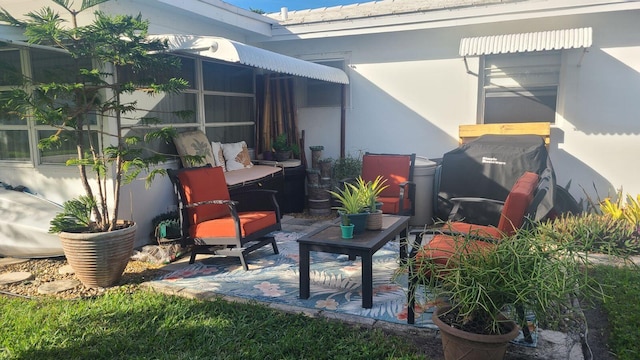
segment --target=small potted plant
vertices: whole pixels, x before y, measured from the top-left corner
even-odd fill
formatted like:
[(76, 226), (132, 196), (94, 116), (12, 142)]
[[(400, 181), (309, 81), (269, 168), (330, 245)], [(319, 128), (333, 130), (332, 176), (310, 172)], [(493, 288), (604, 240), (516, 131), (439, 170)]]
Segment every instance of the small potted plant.
[(354, 234), (359, 234), (365, 231), (366, 219), (369, 214), (366, 210), (366, 205), (360, 193), (355, 185), (347, 183), (343, 189), (336, 191), (328, 191), (337, 201), (341, 205), (334, 207), (342, 217), (343, 216), (349, 219), (350, 223), (354, 225)]
[(272, 140), (272, 146), (275, 156), (276, 161), (284, 161), (290, 159), (292, 155), (294, 156), (298, 156), (300, 152), (299, 146), (296, 144), (291, 144), (288, 139), (286, 133), (282, 133)]
[(346, 213), (342, 213), (340, 214), (341, 220), (341, 230), (342, 238), (346, 239), (350, 239), (353, 238), (354, 227)]
[[(564, 305), (577, 294), (587, 299), (604, 298), (599, 285), (587, 275), (588, 256), (581, 246), (549, 227), (532, 229), (520, 229), (512, 236), (503, 238), (493, 247), (487, 248), (472, 244), (476, 239), (461, 235), (456, 235), (456, 245), (451, 251), (452, 255), (445, 264), (416, 256), (400, 267), (407, 267), (411, 277), (424, 285), (424, 296), (435, 310), (431, 319), (441, 329), (445, 360), (458, 359), (463, 352), (466, 359), (503, 359), (509, 341), (517, 336), (520, 328), (525, 329), (528, 325), (527, 315), (533, 314), (537, 322), (543, 322), (561, 314)], [(483, 347), (483, 353), (476, 358), (469, 354)], [(494, 354), (489, 358), (489, 347)]]
[(365, 203), (369, 211), (369, 216), (367, 220), (366, 229), (369, 230), (380, 230), (382, 227), (382, 210), (378, 209), (379, 202), (378, 201), (378, 196), (389, 186), (385, 184), (387, 180), (381, 176), (377, 176), (373, 181), (365, 181), (360, 175), (356, 180), (356, 186), (364, 203)]

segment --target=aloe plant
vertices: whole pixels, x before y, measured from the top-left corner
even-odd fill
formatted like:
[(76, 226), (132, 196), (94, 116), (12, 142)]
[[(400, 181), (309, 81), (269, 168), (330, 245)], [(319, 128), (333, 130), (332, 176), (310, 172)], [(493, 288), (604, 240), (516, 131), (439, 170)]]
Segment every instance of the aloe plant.
[(377, 176), (373, 181), (365, 181), (360, 175), (356, 180), (356, 186), (359, 193), (363, 201), (372, 213), (376, 210), (376, 203), (379, 196), (389, 185), (386, 185), (387, 179), (385, 179), (381, 176)]
[(355, 185), (348, 183), (346, 183), (343, 189), (338, 191), (329, 191), (330, 194), (336, 198), (336, 200), (342, 205), (332, 208), (346, 214), (357, 214), (362, 212), (366, 209), (366, 204), (362, 200), (361, 194), (360, 193)]

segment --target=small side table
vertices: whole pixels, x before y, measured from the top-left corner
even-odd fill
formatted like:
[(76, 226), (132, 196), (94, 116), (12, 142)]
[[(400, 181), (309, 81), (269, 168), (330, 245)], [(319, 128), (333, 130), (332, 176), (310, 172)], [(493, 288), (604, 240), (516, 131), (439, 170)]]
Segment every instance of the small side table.
[(362, 259), (362, 308), (372, 308), (373, 298), (372, 255), (388, 242), (395, 239), (400, 234), (400, 261), (405, 261), (407, 257), (407, 246), (408, 224), (410, 216), (383, 215), (383, 225), (382, 230), (371, 231), (367, 230), (362, 234), (357, 235), (352, 239), (342, 239), (339, 222), (333, 223), (312, 232), (298, 239), (300, 263), (299, 295), (301, 299), (308, 299), (310, 295), (310, 251), (326, 252), (330, 253), (345, 254), (352, 258), (359, 255)]

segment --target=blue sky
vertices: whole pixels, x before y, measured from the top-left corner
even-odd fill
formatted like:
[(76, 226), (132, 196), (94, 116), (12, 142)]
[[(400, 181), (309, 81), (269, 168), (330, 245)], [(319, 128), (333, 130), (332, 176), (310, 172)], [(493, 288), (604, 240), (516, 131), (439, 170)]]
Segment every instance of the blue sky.
[(370, 0), (223, 0), (226, 2), (244, 9), (259, 9), (268, 13), (279, 12), (282, 7), (286, 7), (290, 10), (296, 10), (344, 5), (372, 1)]

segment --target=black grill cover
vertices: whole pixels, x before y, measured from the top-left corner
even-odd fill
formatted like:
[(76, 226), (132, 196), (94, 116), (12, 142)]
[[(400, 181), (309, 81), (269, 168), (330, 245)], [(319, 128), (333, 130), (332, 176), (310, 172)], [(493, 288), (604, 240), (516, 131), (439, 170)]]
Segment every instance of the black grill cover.
[[(544, 218), (552, 210), (554, 202), (555, 174), (542, 137), (534, 135), (484, 135), (445, 154), (442, 159), (440, 177), (436, 182), (438, 187), (435, 214), (436, 218), (446, 220), (452, 207), (448, 199), (455, 197), (480, 197), (504, 201), (515, 182), (526, 171), (534, 172), (541, 176), (540, 189), (530, 212), (531, 216), (537, 220)], [(459, 214), (466, 222), (484, 225), (497, 225), (501, 209), (497, 205), (489, 206), (485, 203), (479, 204), (463, 204)]]

